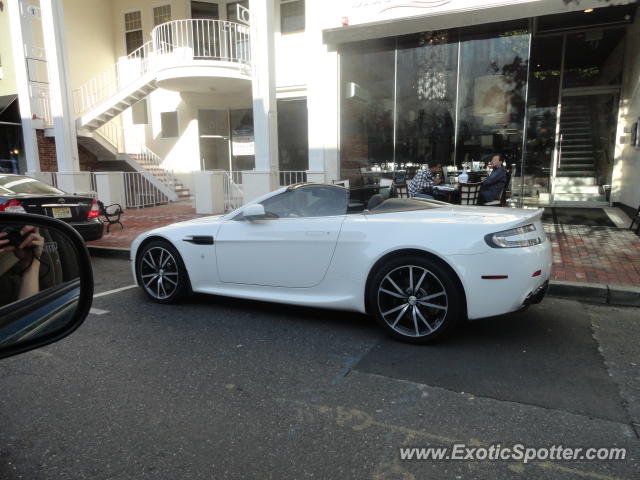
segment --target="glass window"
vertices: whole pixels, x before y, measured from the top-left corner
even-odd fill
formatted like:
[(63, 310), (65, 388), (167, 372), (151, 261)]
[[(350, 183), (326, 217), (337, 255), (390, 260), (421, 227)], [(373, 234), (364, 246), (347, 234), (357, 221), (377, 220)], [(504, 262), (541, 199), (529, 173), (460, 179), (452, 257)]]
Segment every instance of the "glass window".
[(280, 8), (281, 32), (282, 34), (304, 31), (305, 29), (305, 0), (281, 0)]
[(281, 171), (304, 171), (308, 170), (308, 121), (307, 104), (306, 99), (294, 99), (290, 100), (278, 100), (277, 108), (278, 112), (278, 135), (279, 167)]
[(217, 3), (212, 3), (203, 1), (199, 1), (191, 0), (191, 19), (219, 19), (219, 8)]
[(154, 7), (153, 9), (154, 27), (159, 25), (171, 21), (171, 5), (162, 5), (164, 6)]
[(177, 112), (161, 112), (161, 137), (164, 138), (179, 137), (178, 120)]
[(59, 195), (65, 193), (60, 190), (49, 185), (32, 178), (23, 176), (0, 176), (0, 186), (16, 194), (50, 194)]
[(132, 112), (133, 124), (148, 124), (147, 103), (146, 99), (144, 99), (135, 103), (132, 107)]
[(563, 88), (611, 85), (618, 85), (622, 83), (622, 70), (624, 50), (624, 29), (594, 29), (586, 31), (567, 35), (566, 43)]
[(394, 50), (395, 41), (376, 41), (343, 51), (341, 55), (342, 88), (341, 99), (341, 164), (340, 179), (349, 179), (352, 185), (361, 183), (361, 171), (390, 165), (394, 160), (394, 71), (395, 59)]
[(244, 0), (242, 1), (234, 2), (227, 4), (226, 8), (227, 14), (227, 21), (239, 23), (238, 14), (238, 5), (239, 5), (248, 9), (249, 8), (249, 4), (248, 0)]
[(525, 30), (502, 30), (498, 32), (469, 34), (462, 38), (460, 49), (460, 65), (458, 93), (458, 129), (456, 155), (456, 163), (472, 170), (485, 165), (493, 153), (502, 152), (508, 163), (521, 156), (529, 50), (529, 33)]
[(127, 56), (143, 45), (143, 37), (141, 17), (141, 12), (138, 11), (125, 13), (125, 41)]
[(439, 162), (445, 164), (453, 163), (456, 105), (457, 63), (457, 32), (437, 31), (424, 33), (406, 38), (399, 42), (397, 53), (396, 134), (395, 161), (405, 168), (409, 165)]
[(261, 202), (265, 209), (266, 213), (282, 218), (311, 217), (316, 217), (342, 215), (346, 214), (348, 202), (348, 191), (340, 187), (311, 185), (297, 188), (287, 191)]

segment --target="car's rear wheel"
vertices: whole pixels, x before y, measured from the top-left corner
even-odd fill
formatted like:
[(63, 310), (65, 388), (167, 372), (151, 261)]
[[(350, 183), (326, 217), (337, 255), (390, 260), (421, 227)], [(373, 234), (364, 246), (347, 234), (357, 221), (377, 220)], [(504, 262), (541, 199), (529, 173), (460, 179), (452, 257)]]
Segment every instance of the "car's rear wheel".
[(175, 248), (169, 242), (158, 240), (144, 245), (137, 258), (136, 271), (139, 284), (149, 298), (159, 303), (173, 303), (185, 297), (189, 291), (189, 279), (181, 257)]
[(376, 271), (370, 283), (368, 294), (369, 307), (388, 334), (399, 340), (411, 343), (427, 343), (445, 335), (451, 331), (464, 313), (464, 296), (454, 274), (439, 262), (418, 256), (403, 256), (389, 261)]

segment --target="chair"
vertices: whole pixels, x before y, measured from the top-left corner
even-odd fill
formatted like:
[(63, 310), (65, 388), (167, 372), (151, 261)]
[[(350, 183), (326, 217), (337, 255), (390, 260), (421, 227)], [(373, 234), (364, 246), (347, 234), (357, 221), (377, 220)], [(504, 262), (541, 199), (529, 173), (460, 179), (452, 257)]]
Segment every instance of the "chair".
[(501, 192), (500, 199), (484, 203), (484, 206), (498, 206), (502, 207), (506, 206), (506, 196), (508, 188), (510, 184), (511, 176), (510, 172), (506, 171), (506, 181)]
[(634, 224), (638, 225), (636, 227), (635, 233), (640, 235), (640, 205), (637, 210), (634, 218), (633, 218), (629, 228), (631, 230), (633, 230)]
[(124, 230), (124, 226), (119, 219), (124, 212), (120, 204), (112, 204), (105, 207), (104, 202), (98, 201), (99, 211), (100, 215), (105, 218), (100, 220), (103, 224), (107, 223), (107, 233), (109, 233), (110, 227), (111, 225), (118, 224), (121, 226), (121, 230)]
[(408, 187), (406, 183), (395, 183), (395, 181), (392, 185), (392, 191), (391, 196), (397, 198), (407, 198), (409, 197), (408, 192)]
[(477, 205), (480, 191), (481, 183), (466, 183), (460, 185), (460, 205)]

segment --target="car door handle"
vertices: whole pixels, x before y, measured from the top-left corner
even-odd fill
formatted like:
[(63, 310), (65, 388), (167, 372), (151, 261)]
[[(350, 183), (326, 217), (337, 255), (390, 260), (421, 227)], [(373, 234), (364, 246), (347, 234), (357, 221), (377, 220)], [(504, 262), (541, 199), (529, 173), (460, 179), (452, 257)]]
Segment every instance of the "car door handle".
[(212, 245), (214, 244), (214, 240), (213, 236), (199, 235), (191, 235), (184, 238), (183, 237), (183, 241), (184, 241), (200, 245)]

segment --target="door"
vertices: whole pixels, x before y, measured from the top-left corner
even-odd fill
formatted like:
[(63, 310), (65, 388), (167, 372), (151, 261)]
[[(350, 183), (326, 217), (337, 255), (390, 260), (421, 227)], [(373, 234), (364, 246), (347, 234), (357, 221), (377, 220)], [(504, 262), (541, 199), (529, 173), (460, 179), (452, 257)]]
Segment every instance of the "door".
[(202, 170), (230, 170), (230, 149), (229, 124), (228, 111), (224, 110), (199, 110), (198, 115), (199, 143), (200, 147), (201, 167)]
[(231, 220), (223, 224), (216, 238), (216, 253), (218, 273), (222, 282), (228, 283), (262, 285), (267, 286), (308, 288), (319, 284), (325, 276), (331, 262), (343, 221), (346, 217), (347, 199), (346, 190), (331, 186), (309, 185), (284, 192), (263, 202), (266, 211), (272, 218), (253, 221), (238, 219)]

